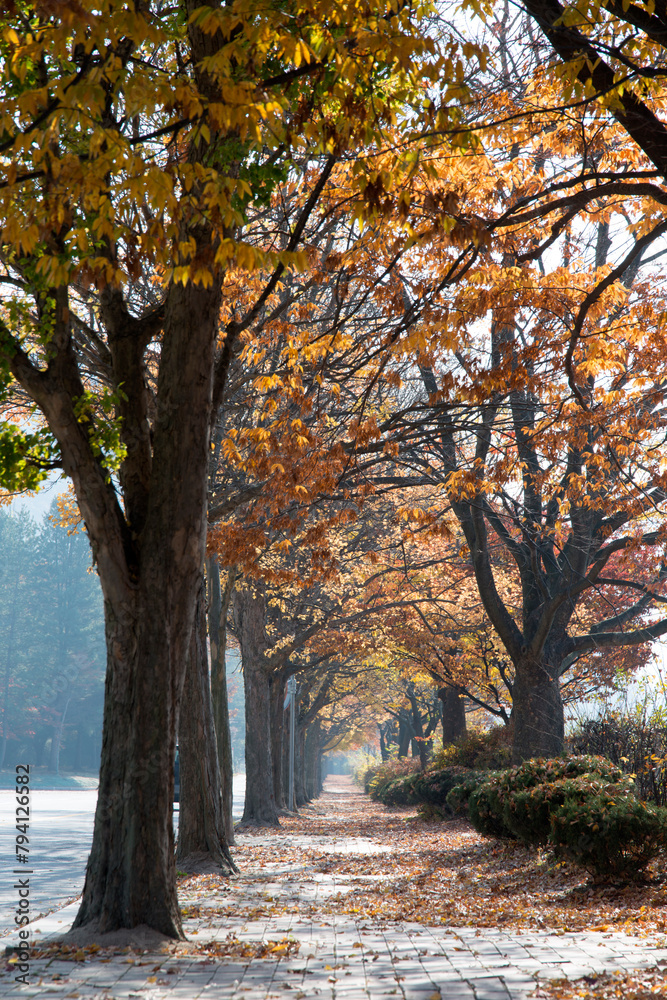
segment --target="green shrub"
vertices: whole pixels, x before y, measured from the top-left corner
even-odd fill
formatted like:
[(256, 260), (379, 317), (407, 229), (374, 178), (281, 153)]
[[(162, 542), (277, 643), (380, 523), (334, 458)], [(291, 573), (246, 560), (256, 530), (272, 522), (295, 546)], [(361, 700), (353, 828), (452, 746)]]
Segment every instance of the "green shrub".
[(468, 814), (468, 805), (471, 794), (484, 782), (488, 780), (492, 776), (494, 772), (479, 772), (471, 771), (468, 777), (461, 783), (453, 787), (446, 797), (446, 803), (449, 809), (455, 814)]
[(405, 777), (396, 779), (382, 786), (381, 790), (374, 796), (377, 799), (387, 806), (397, 806), (408, 805), (415, 801), (414, 792), (415, 783), (420, 779), (421, 775), (419, 772)]
[(441, 807), (430, 803), (421, 803), (418, 808), (418, 816), (420, 820), (427, 822), (442, 821), (451, 817), (451, 812), (446, 805)]
[(546, 845), (550, 840), (552, 815), (567, 801), (582, 803), (605, 792), (618, 798), (632, 796), (634, 788), (632, 780), (626, 777), (610, 782), (594, 771), (569, 778), (546, 782), (527, 788), (512, 790), (504, 797), (503, 820), (517, 838), (529, 844)]
[(446, 770), (421, 772), (416, 772), (404, 777), (394, 778), (383, 784), (374, 786), (372, 797), (388, 806), (397, 806), (413, 804), (430, 805), (439, 811), (442, 816), (452, 814), (446, 803), (447, 793), (471, 773), (467, 768), (455, 767)]
[(383, 789), (398, 778), (406, 777), (412, 774), (420, 773), (420, 764), (419, 759), (410, 757), (390, 760), (373, 766), (367, 770), (363, 777), (364, 790), (374, 799), (379, 800)]
[(605, 790), (599, 794), (582, 797), (567, 797), (551, 817), (550, 841), (559, 851), (595, 875), (631, 879), (641, 876), (650, 862), (667, 848), (667, 809), (642, 802), (631, 795), (616, 796)]
[(624, 776), (622, 770), (603, 757), (590, 755), (584, 755), (573, 757), (563, 757), (548, 759), (541, 758), (527, 761), (503, 772), (502, 779), (513, 789), (525, 789), (534, 787), (540, 784), (563, 780), (587, 774), (594, 774), (609, 783), (621, 780)]
[(472, 730), (453, 744), (445, 746), (434, 754), (431, 765), (435, 769), (447, 769), (456, 765), (479, 770), (495, 770), (507, 767), (511, 764), (511, 753), (513, 734), (512, 727), (503, 725), (484, 731)]
[(446, 809), (446, 801), (448, 793), (471, 774), (470, 769), (460, 766), (456, 766), (445, 769), (439, 770), (430, 770), (417, 776), (414, 785), (414, 801), (425, 804), (429, 804)]
[(637, 801), (633, 779), (603, 757), (583, 756), (567, 759), (535, 760), (489, 776), (474, 789), (472, 780), (454, 788), (450, 794), (450, 804), (464, 803), (467, 796), (470, 819), (478, 832), (497, 837), (514, 837), (528, 844), (548, 844), (595, 875), (635, 878), (641, 875), (650, 861), (667, 848), (667, 809)]
[(549, 835), (549, 817), (552, 808), (563, 802), (563, 791), (557, 785), (579, 777), (592, 776), (598, 782), (613, 784), (623, 779), (622, 771), (603, 758), (588, 756), (573, 758), (535, 759), (489, 776), (478, 789), (471, 790), (468, 795), (468, 810), (471, 821), (478, 831), (487, 835), (502, 837), (516, 837), (528, 843), (546, 843)]
[(493, 776), (483, 782), (471, 793), (468, 799), (468, 813), (471, 821), (476, 830), (484, 835), (502, 838), (513, 838), (514, 834), (504, 821), (503, 816), (503, 789), (499, 780)]

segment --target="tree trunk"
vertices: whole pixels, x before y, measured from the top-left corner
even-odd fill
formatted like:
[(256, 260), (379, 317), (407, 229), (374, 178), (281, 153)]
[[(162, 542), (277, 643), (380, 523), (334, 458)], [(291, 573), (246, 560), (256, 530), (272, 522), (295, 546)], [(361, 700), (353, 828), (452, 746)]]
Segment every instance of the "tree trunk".
[(315, 720), (307, 729), (305, 744), (305, 754), (306, 792), (309, 800), (316, 798), (321, 792), (322, 788), (321, 781), (321, 732), (319, 720)]
[(289, 752), (289, 739), (285, 739), (285, 711), (284, 707), (285, 687), (285, 674), (280, 670), (272, 678), (270, 687), (271, 703), (271, 732), (274, 793), (277, 809), (283, 811), (288, 809), (286, 786), (283, 779), (285, 749)]
[(446, 686), (439, 689), (438, 696), (442, 704), (442, 717), (443, 745), (447, 746), (464, 736), (467, 730), (464, 698), (457, 689)]
[(305, 738), (306, 740), (305, 726), (297, 722), (295, 744), (295, 798), (297, 808), (306, 804), (310, 800), (307, 793), (306, 776), (306, 771)]
[(315, 732), (314, 734), (315, 723), (311, 723), (306, 729), (304, 743), (304, 758), (303, 762), (304, 774), (304, 783), (305, 793), (309, 801), (313, 799), (315, 795), (314, 788), (313, 749), (314, 751)]
[(227, 875), (236, 870), (226, 841), (217, 747), (212, 707), (207, 653), (203, 579), (202, 578), (190, 648), (179, 718), (180, 798), (177, 856), (178, 868), (191, 874), (210, 870), (216, 865)]
[(390, 759), (390, 755), (388, 747), (388, 737), (390, 733), (391, 723), (388, 723), (384, 726), (378, 723), (378, 727), (380, 736), (380, 743), (381, 759), (383, 763)]
[(172, 812), (177, 696), (175, 671), (168, 671), (172, 657), (166, 619), (150, 613), (136, 617), (132, 623), (117, 620), (107, 605), (107, 647), (109, 652), (105, 696), (100, 778), (92, 849), (88, 862), (83, 899), (73, 928), (92, 924), (91, 930), (103, 932), (145, 924), (170, 937), (183, 937), (176, 893)]
[(228, 846), (234, 844), (233, 803), (233, 764), (226, 673), (226, 619), (233, 589), (235, 572), (229, 569), (223, 592), (220, 585), (220, 569), (215, 559), (211, 558), (206, 561), (209, 599), (208, 622), (211, 658), (211, 692), (220, 776), (220, 784), (225, 834)]
[[(172, 285), (167, 299), (160, 354), (156, 416), (144, 495), (144, 513), (138, 505), (136, 517), (143, 523), (141, 537), (132, 536), (102, 474), (96, 475), (89, 464), (86, 476), (75, 461), (83, 431), (75, 421), (67, 424), (67, 433), (75, 437), (74, 444), (60, 440), (66, 473), (72, 476), (96, 560), (105, 603), (107, 666), (99, 788), (93, 838), (82, 899), (73, 929), (86, 926), (92, 934), (145, 925), (174, 939), (183, 936), (176, 890), (173, 824), (173, 772), (178, 710), (193, 627), (196, 598), (203, 570), (206, 528), (208, 457), (215, 341), (219, 311), (219, 283), (207, 290), (200, 285)], [(114, 350), (134, 350), (131, 336), (114, 343)], [(135, 398), (135, 386), (123, 387), (130, 402)], [(132, 470), (141, 470), (138, 458)]]
[(537, 757), (553, 757), (562, 753), (564, 745), (564, 713), (558, 674), (544, 662), (519, 661), (515, 666), (515, 678), (513, 686), (513, 704), (512, 719), (514, 726), (514, 737), (512, 759), (514, 764)]
[(290, 751), (289, 728), (289, 716), (283, 710), (283, 730), (285, 735), (282, 742), (281, 767), (282, 786), (284, 790), (284, 795), (287, 811), (292, 811), (294, 803), (289, 801), (289, 763)]
[(398, 743), (398, 757), (403, 758), (407, 757), (410, 746), (414, 733), (408, 714), (405, 710), (400, 710), (398, 721), (399, 728)]
[[(413, 756), (418, 755), (420, 760), (420, 767), (423, 772), (426, 768), (428, 756), (426, 742), (424, 735), (421, 713), (418, 704), (414, 686), (411, 682), (407, 688), (407, 696), (410, 702), (412, 717), (412, 727), (414, 735), (413, 742)], [(415, 747), (417, 751), (415, 755)]]
[(264, 592), (261, 583), (250, 584), (235, 594), (235, 615), (237, 622), (237, 633), (241, 649), (245, 694), (246, 735), (245, 740), (246, 782), (245, 803), (241, 826), (278, 826), (279, 822), (274, 793), (274, 780), (271, 749), (271, 703), (269, 677), (264, 658), (268, 645), (265, 629), (266, 611)]

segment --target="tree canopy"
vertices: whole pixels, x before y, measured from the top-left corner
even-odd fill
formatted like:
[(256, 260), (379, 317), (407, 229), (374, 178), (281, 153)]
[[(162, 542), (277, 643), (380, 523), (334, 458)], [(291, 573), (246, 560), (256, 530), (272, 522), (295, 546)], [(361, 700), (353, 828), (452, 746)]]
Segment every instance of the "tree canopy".
[[(526, 1), (514, 14), (509, 5), (454, 4), (448, 10), (391, 1), (303, 0), (260, 7), (245, 0), (200, 6), (191, 1), (11, 3), (3, 20), (0, 152), (0, 481), (9, 491), (36, 486), (53, 467), (72, 479), (104, 594), (108, 661), (101, 780), (92, 856), (77, 924), (100, 932), (145, 923), (171, 937), (182, 934), (174, 881), (171, 789), (176, 730), (202, 579), (208, 523), (210, 547), (241, 580), (232, 605), (258, 672), (286, 662), (309, 642), (315, 659), (337, 626), (402, 602), (394, 590), (401, 558), (430, 563), (412, 579), (433, 625), (447, 588), (477, 590), (481, 630), (491, 628), (510, 662), (516, 758), (557, 750), (562, 742), (561, 676), (585, 653), (643, 644), (665, 632), (662, 15), (615, 3), (564, 6)], [(298, 643), (288, 620), (280, 663), (270, 663), (272, 614), (333, 626), (316, 640), (306, 626)], [(433, 651), (403, 642), (402, 653), (421, 657), (426, 668)], [(313, 704), (329, 682), (311, 675)], [(283, 586), (284, 595), (266, 600), (267, 588)]]

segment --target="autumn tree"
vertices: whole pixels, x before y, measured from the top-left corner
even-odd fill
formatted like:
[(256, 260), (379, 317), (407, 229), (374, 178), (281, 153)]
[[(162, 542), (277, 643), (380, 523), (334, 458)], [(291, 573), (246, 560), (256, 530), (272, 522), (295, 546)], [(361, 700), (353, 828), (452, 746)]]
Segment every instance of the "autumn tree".
[(298, 806), (321, 794), (322, 786), (323, 757), (330, 752), (350, 750), (374, 740), (377, 722), (382, 712), (382, 705), (375, 697), (382, 684), (382, 674), (350, 658), (347, 662), (334, 656), (317, 671), (308, 673), (297, 689), (298, 695), (295, 790)]
[[(441, 523), (463, 533), (466, 553), (486, 615), (511, 662), (516, 758), (560, 751), (563, 735), (561, 678), (584, 654), (647, 644), (667, 629), (659, 609), (664, 600), (662, 509), (664, 486), (660, 444), (663, 422), (664, 334), (659, 241), (664, 232), (663, 193), (651, 167), (618, 126), (618, 115), (588, 102), (564, 109), (539, 60), (539, 40), (518, 21), (511, 51), (505, 41), (494, 50), (493, 72), (479, 78), (479, 101), (469, 106), (469, 126), (480, 137), (477, 149), (452, 157), (449, 145), (431, 153), (431, 173), (421, 175), (413, 190), (409, 217), (423, 220), (421, 233), (401, 267), (402, 305), (410, 330), (394, 344), (393, 360), (402, 387), (380, 407), (365, 406), (364, 418), (349, 429), (361, 473), (379, 489), (441, 488)], [(514, 579), (516, 598), (508, 599), (499, 582), (499, 566)], [(489, 27), (500, 37), (512, 27), (489, 16)], [(439, 282), (440, 296), (424, 303), (424, 291)], [(504, 145), (506, 120), (512, 120), (512, 143)], [(426, 219), (438, 210), (440, 219), (427, 228)], [(473, 218), (478, 235), (467, 243)], [(468, 220), (457, 241), (450, 236)]]
[[(198, 8), (190, 2), (166, 8), (155, 3), (14, 7), (4, 16), (2, 152), (6, 180), (0, 192), (4, 297), (0, 341), (4, 392), (22, 387), (45, 421), (37, 432), (3, 424), (6, 475), (33, 486), (48, 467), (60, 467), (72, 478), (104, 594), (108, 659), (101, 772), (93, 844), (77, 926), (101, 932), (143, 924), (174, 938), (182, 935), (176, 895), (171, 809), (175, 731), (203, 566), (210, 431), (223, 395), (230, 359), (247, 317), (236, 316), (219, 331), (222, 286), (227, 269), (268, 268), (268, 278), (250, 314), (259, 309), (285, 270), (302, 263), (300, 236), (338, 157), (382, 136), (381, 128), (421, 73), (419, 57), (429, 47), (411, 14), (332, 4), (249, 11), (242, 3)], [(297, 225), (272, 256), (243, 241), (244, 212), (289, 172), (296, 147), (306, 155), (308, 193)], [(366, 180), (362, 165), (355, 186), (362, 191)]]
[[(438, 491), (422, 486), (403, 493), (404, 505), (396, 505), (393, 516), (403, 518), (399, 543), (377, 552), (377, 562), (366, 582), (366, 601), (373, 594), (379, 605), (372, 628), (381, 635), (378, 644), (387, 662), (395, 663), (405, 671), (430, 675), (437, 684), (442, 702), (443, 738), (450, 742), (465, 730), (465, 714), (461, 698), (501, 722), (509, 725), (513, 712), (514, 663), (486, 613), (461, 530), (442, 532), (443, 504)], [(602, 688), (616, 686), (651, 658), (650, 642), (586, 651), (571, 659), (559, 678), (562, 703), (585, 699)], [(522, 597), (520, 582), (513, 570), (513, 559), (500, 539), (489, 531), (489, 554), (498, 593), (513, 616), (521, 615)], [(634, 594), (619, 586), (613, 590), (595, 586), (582, 593), (576, 610), (580, 629), (591, 627), (607, 615), (611, 600), (620, 612), (634, 605)], [(630, 572), (635, 581), (652, 579), (651, 554), (634, 552)], [(611, 558), (608, 573), (626, 574), (628, 566), (620, 567), (617, 556)], [(649, 607), (636, 619), (650, 621)]]

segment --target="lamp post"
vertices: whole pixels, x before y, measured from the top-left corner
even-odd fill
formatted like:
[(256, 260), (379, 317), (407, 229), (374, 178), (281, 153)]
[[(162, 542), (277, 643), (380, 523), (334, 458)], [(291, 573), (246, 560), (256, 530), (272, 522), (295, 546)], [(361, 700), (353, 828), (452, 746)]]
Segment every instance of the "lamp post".
[(296, 714), (296, 680), (295, 676), (290, 676), (287, 683), (287, 695), (285, 701), (285, 708), (289, 703), (290, 711), (290, 728), (289, 751), (289, 778), (288, 807), (290, 811), (296, 812), (294, 779), (295, 773), (295, 736)]

